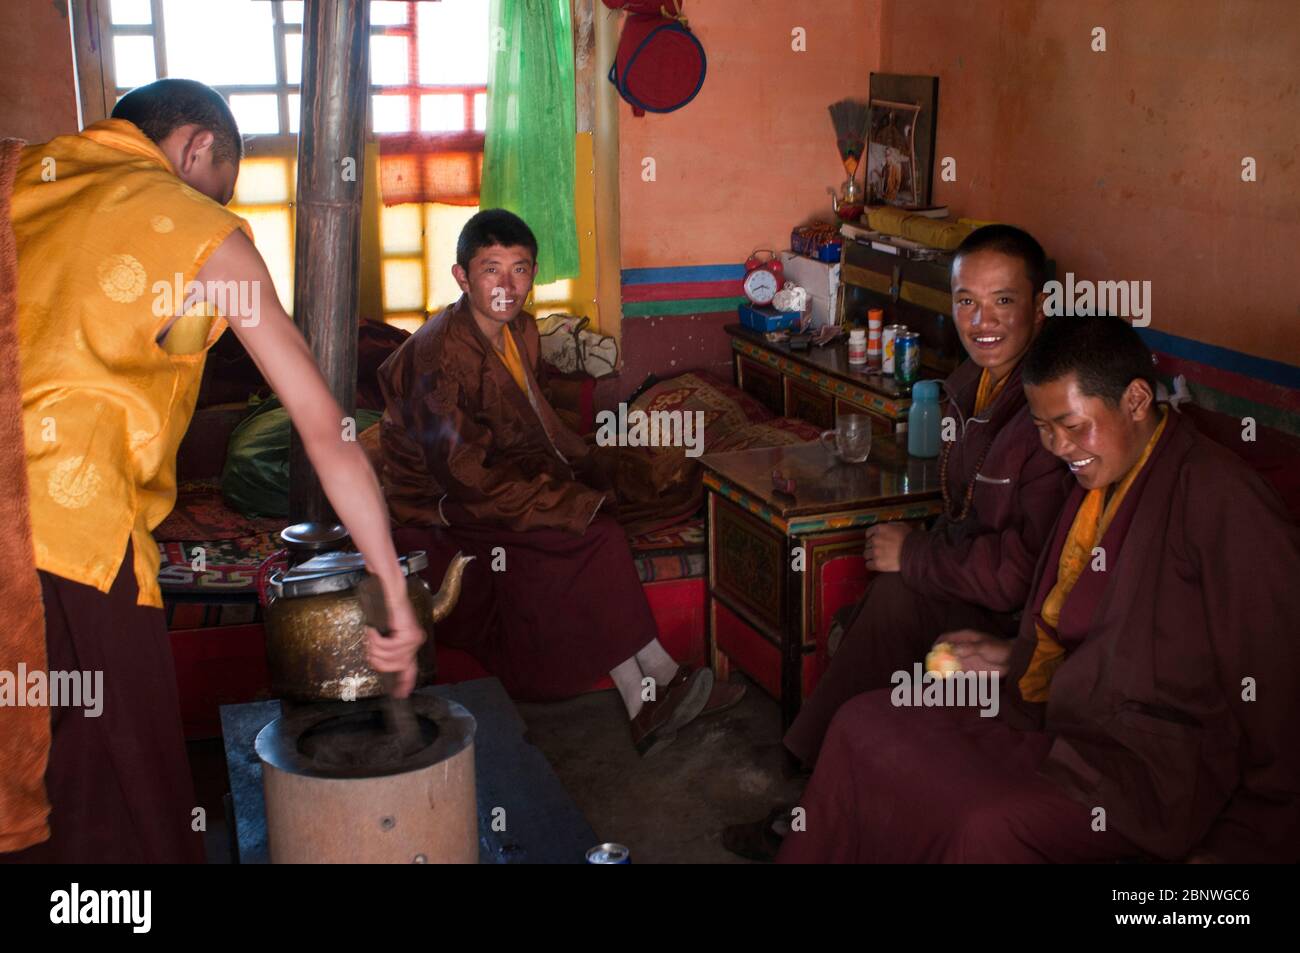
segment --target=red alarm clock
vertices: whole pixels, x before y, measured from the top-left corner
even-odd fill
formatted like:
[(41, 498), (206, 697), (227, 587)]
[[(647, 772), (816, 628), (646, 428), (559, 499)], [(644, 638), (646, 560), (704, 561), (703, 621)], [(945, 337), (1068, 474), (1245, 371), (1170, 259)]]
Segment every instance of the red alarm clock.
[[(759, 249), (752, 252), (745, 264), (746, 273), (742, 285), (746, 297), (755, 305), (769, 305), (776, 293), (784, 285), (784, 276), (782, 264), (774, 251), (766, 249)], [(760, 255), (767, 256), (761, 259)]]

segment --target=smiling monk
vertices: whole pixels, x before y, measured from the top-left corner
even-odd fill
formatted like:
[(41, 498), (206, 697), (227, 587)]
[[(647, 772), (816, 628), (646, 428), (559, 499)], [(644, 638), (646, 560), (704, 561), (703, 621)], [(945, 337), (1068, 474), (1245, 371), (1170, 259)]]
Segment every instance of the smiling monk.
[[(1027, 600), (1033, 568), (1069, 487), (1069, 478), (1059, 461), (1041, 446), (1025, 406), (1020, 363), (1045, 321), (1042, 308), (1047, 265), (1042, 246), (1028, 233), (1005, 224), (975, 230), (955, 252), (952, 275), (953, 313), (961, 340), (970, 357), (946, 380), (946, 415), (958, 423), (955, 439), (944, 444), (940, 463), (945, 512), (929, 531), (916, 530), (904, 523), (886, 523), (866, 530), (866, 567), (878, 574), (844, 627), (846, 633), (827, 670), (784, 738), (786, 748), (809, 767), (816, 761), (827, 728), (838, 709), (856, 694), (890, 685), (891, 674), (921, 661), (939, 633), (970, 626), (1009, 637), (1016, 632), (1016, 614)], [(750, 859), (772, 859), (787, 813), (779, 807), (764, 821), (727, 828), (723, 844)]]
[(1077, 480), (1038, 567), (1030, 601), (1014, 642), (972, 629), (944, 635), (967, 672), (997, 673), (1004, 686), (1000, 716), (976, 718), (970, 708), (895, 709), (887, 691), (863, 694), (836, 715), (805, 797), (806, 829), (786, 837), (781, 861), (1104, 861), (1139, 855), (1167, 860), (1254, 862), (1300, 861), (1300, 669), (1296, 667), (1292, 635), (1300, 612), (1300, 532), (1267, 484), (1228, 450), (1202, 436), (1187, 419), (1155, 401), (1151, 355), (1132, 328), (1116, 317), (1077, 317), (1050, 321), (1026, 358), (1023, 377), (1033, 419), (1045, 447), (1068, 465)]
[(537, 240), (525, 222), (507, 210), (489, 209), (472, 216), (459, 237), (453, 274), (464, 295), (426, 323), (380, 368), (387, 409), (381, 425), (384, 484), (404, 545), (431, 547), (426, 528), (435, 527), (476, 559), (467, 570), (462, 599), (439, 630), (440, 642), (468, 651), (518, 699), (544, 701), (579, 695), (608, 672), (622, 696), (636, 749), (645, 756), (671, 742), (679, 729), (702, 713), (718, 712), (737, 703), (744, 691), (740, 684), (714, 685), (711, 671), (681, 666), (663, 649), (622, 528), (609, 512), (615, 500), (584, 439), (563, 425), (545, 395), (546, 376), (535, 319), (524, 309), (537, 269)]

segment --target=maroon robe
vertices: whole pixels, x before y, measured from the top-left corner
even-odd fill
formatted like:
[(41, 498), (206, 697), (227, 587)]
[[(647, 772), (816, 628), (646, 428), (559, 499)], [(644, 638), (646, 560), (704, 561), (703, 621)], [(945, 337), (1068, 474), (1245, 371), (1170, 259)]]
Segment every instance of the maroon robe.
[(563, 425), (545, 398), (538, 332), (531, 314), (522, 313), (507, 326), (525, 366), (533, 401), (521, 390), (492, 345), (477, 328), (464, 297), (414, 333), (379, 370), (387, 408), (381, 425), (384, 488), (394, 519), (405, 527), (396, 536), (400, 549), (429, 549), (432, 575), (439, 576), (453, 546), (476, 558), (466, 571), (460, 603), (434, 634), (441, 643), (465, 650), (501, 680), (512, 697), (531, 700), (558, 699), (580, 693), (657, 637), (657, 630), (637, 574), (625, 533), (610, 515), (614, 497), (603, 488), (586, 442)]
[[(1101, 542), (1107, 568), (1091, 561), (1063, 606), (1057, 634), (1068, 654), (1052, 680), (1047, 704), (1024, 703), (1016, 687), (1036, 644), (1035, 618), (1054, 582), (1061, 550), (1084, 493), (1077, 488), (1068, 501), (1038, 569), (1033, 601), (1015, 643), (998, 718), (981, 719), (970, 709), (893, 708), (888, 691), (869, 693), (844, 706), (836, 717), (802, 803), (807, 812), (807, 831), (789, 835), (781, 860), (1106, 860), (1141, 854), (1176, 861), (1199, 849), (1228, 862), (1300, 861), (1300, 672), (1291, 635), (1300, 613), (1300, 532), (1262, 479), (1174, 413)], [(1256, 700), (1243, 700), (1243, 679), (1253, 679)], [(1098, 808), (1104, 810), (1106, 831), (1093, 830)]]
[(830, 665), (783, 740), (787, 748), (806, 764), (814, 763), (831, 720), (841, 705), (857, 694), (887, 686), (893, 672), (907, 669), (924, 656), (940, 634), (962, 628), (974, 628), (1011, 638), (1019, 627), (1015, 614), (1028, 599), (1034, 566), (1072, 481), (1064, 465), (1044, 449), (1028, 413), (1018, 365), (990, 407), (978, 417), (972, 413), (982, 369), (968, 360), (945, 383), (950, 397), (945, 413), (964, 423), (948, 460), (949, 496), (958, 507), (973, 479), (972, 507), (964, 521), (942, 516), (929, 532), (911, 532), (903, 545), (900, 572), (876, 575), (845, 629), (845, 636)]
[(138, 592), (130, 545), (109, 593), (44, 572), (39, 573), (45, 611), (48, 666), (50, 672), (103, 672), (100, 715), (88, 718), (83, 708), (51, 706), (52, 739), (45, 780), (51, 806), (49, 839), (24, 850), (0, 854), (0, 863), (203, 863), (203, 836), (191, 829), (196, 802), (184, 740), (177, 685), (164, 610), (136, 604)]

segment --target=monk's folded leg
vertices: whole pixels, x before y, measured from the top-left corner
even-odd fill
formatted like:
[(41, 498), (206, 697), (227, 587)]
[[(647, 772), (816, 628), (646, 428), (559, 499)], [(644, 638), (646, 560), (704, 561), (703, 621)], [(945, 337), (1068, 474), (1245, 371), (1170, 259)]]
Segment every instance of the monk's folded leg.
[(889, 690), (863, 694), (842, 707), (832, 723), (815, 772), (801, 802), (805, 830), (793, 830), (782, 845), (779, 861), (797, 863), (830, 862), (1084, 862), (1117, 859), (1133, 855), (1133, 847), (1112, 831), (1094, 831), (1091, 812), (1036, 774), (1052, 742), (1046, 733), (1016, 731), (995, 718), (982, 718), (976, 708), (895, 708)]
[[(457, 525), (442, 531), (462, 552), (477, 557), (462, 589), (479, 588), (469, 599), (480, 606), (477, 630), (465, 616), (456, 619), (454, 629), (439, 629), (436, 638), (472, 653), (481, 664), (500, 679), (511, 696), (520, 700), (545, 701), (571, 697), (587, 690), (658, 637), (657, 628), (636, 571), (625, 533), (613, 518), (598, 515), (581, 535), (548, 528), (516, 532), (483, 526)], [(488, 588), (491, 598), (483, 599), (483, 588)]]
[(1009, 618), (965, 602), (940, 600), (925, 596), (908, 587), (899, 573), (886, 573), (875, 577), (847, 627), (843, 640), (829, 667), (783, 739), (786, 748), (808, 766), (815, 762), (832, 719), (841, 706), (859, 694), (889, 687), (894, 671), (910, 671), (943, 633), (967, 627), (1010, 635), (1015, 630)]

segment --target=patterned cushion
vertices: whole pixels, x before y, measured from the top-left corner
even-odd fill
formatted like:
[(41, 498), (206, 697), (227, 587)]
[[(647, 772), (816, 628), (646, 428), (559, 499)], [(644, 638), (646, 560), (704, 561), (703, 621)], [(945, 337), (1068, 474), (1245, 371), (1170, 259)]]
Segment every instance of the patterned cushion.
[(705, 519), (698, 517), (670, 527), (649, 531), (630, 538), (629, 543), (640, 580), (643, 584), (677, 579), (703, 577), (707, 570)]
[[(691, 372), (656, 384), (637, 399), (629, 409), (647, 412), (663, 411), (704, 412), (704, 444), (706, 452), (715, 450), (717, 444), (734, 431), (749, 424), (773, 420), (773, 414), (754, 398), (719, 378), (703, 372)], [(647, 448), (659, 452), (670, 448)]]
[(729, 434), (710, 450), (720, 452), (787, 445), (813, 441), (818, 439), (821, 432), (818, 427), (800, 419), (782, 417), (763, 422), (750, 424)]

